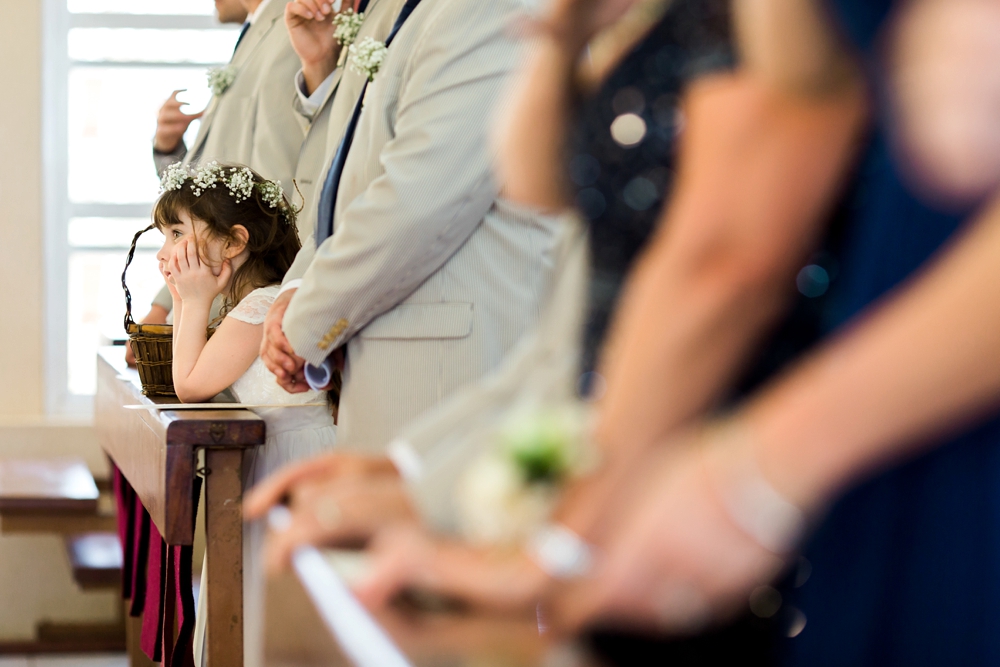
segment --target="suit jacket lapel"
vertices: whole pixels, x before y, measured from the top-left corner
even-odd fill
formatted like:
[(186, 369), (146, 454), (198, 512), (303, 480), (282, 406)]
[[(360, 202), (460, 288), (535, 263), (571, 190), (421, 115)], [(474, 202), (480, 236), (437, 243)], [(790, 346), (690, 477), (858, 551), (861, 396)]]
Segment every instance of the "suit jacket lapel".
[[(340, 77), (329, 88), (318, 109), (316, 115), (318, 116), (334, 96), (342, 80), (347, 68), (349, 68), (349, 64), (346, 60), (338, 69), (334, 76)], [(368, 17), (381, 0), (370, 0), (369, 4), (365, 12)]]
[[(283, 14), (286, 2), (282, 0), (271, 0), (264, 12), (250, 27), (244, 38), (239, 44), (229, 65), (237, 67), (237, 77), (258, 50)], [(194, 144), (187, 155), (193, 156), (190, 162), (197, 160), (207, 138), (220, 102), (219, 96), (213, 95), (200, 127)]]

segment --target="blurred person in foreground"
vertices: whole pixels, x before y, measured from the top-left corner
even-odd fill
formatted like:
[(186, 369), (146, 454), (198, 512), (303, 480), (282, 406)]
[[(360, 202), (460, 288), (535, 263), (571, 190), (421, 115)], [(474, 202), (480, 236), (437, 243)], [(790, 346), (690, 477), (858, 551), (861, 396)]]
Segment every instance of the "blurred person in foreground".
[[(783, 664), (820, 665), (899, 664), (996, 665), (1000, 647), (994, 628), (1000, 620), (998, 482), (1000, 463), (998, 324), (1000, 320), (1000, 199), (996, 199), (998, 86), (986, 67), (995, 60), (1000, 8), (993, 2), (925, 0), (908, 5), (905, 19), (893, 29), (893, 3), (832, 3), (833, 14), (872, 72), (880, 72), (896, 85), (878, 96), (894, 100), (896, 113), (881, 115), (866, 152), (846, 226), (826, 243), (840, 270), (825, 296), (826, 329), (837, 334), (739, 406), (728, 417), (686, 429), (633, 462), (629, 488), (621, 488), (587, 536), (601, 548), (595, 570), (549, 595), (554, 617), (572, 628), (599, 619), (685, 633), (748, 608), (761, 616), (784, 618), (785, 640), (778, 646)], [(780, 89), (815, 90), (818, 60), (781, 54), (761, 17), (751, 18), (747, 64)], [(423, 585), (439, 576), (440, 547), (409, 534), (410, 548), (424, 553), (419, 575), (408, 579)], [(887, 61), (873, 50), (879, 38), (894, 46)], [(900, 154), (913, 157), (905, 170), (899, 166)]]
[[(669, 224), (654, 241), (682, 258), (656, 311), (672, 315), (661, 330), (672, 334), (675, 348), (663, 364), (675, 370), (664, 377), (686, 377), (694, 371), (711, 376), (696, 392), (679, 384), (673, 392), (684, 400), (674, 402), (669, 419), (680, 422), (720, 399), (736, 375), (709, 354), (689, 354), (712, 343), (719, 352), (740, 358), (784, 310), (790, 297), (787, 288), (819, 234), (821, 218), (835, 192), (860, 116), (860, 98), (801, 100), (773, 94), (738, 76), (705, 77), (684, 109), (686, 156), (698, 156), (702, 161), (682, 172)], [(553, 8), (553, 27), (570, 27), (565, 44), (545, 33), (519, 92), (516, 119), (508, 124), (506, 147), (519, 154), (521, 169), (511, 169), (510, 192), (522, 201), (551, 210), (561, 210), (574, 200), (579, 204), (595, 180), (611, 202), (621, 198), (635, 178), (655, 175), (658, 168), (669, 172), (678, 118), (676, 100), (681, 84), (720, 66), (687, 35), (711, 32), (687, 3), (676, 3), (632, 56), (627, 47), (596, 82), (605, 87), (585, 103), (577, 132), (592, 133), (568, 158), (564, 124), (571, 121), (578, 53), (607, 18), (580, 12), (575, 2), (563, 2)], [(539, 392), (563, 399), (572, 392), (578, 358), (565, 359), (576, 337), (572, 279), (568, 291), (552, 299), (552, 310), (532, 346), (504, 370), (514, 383), (493, 377), (475, 398), (457, 401), (403, 433), (411, 442), (441, 436), (418, 461), (422, 472), (408, 482), (424, 519), (439, 529), (454, 530), (456, 522), (450, 502), (461, 467), (473, 461), (469, 455), (456, 456), (455, 434), (446, 427), (461, 431), (459, 441), (479, 439), (479, 452), (492, 443), (489, 423)], [(366, 538), (377, 525), (408, 514), (391, 512), (390, 504), (364, 502), (357, 488), (395, 488), (395, 507), (407, 505), (398, 477), (386, 460), (361, 460), (340, 456), (292, 469), (248, 502), (249, 513), (257, 513), (289, 490), (298, 523), (278, 540), (283, 554), (300, 542), (329, 542)], [(658, 206), (670, 189), (668, 178), (643, 213), (587, 211), (594, 245), (591, 260), (597, 278), (591, 281), (586, 348), (592, 353), (601, 338), (626, 269), (651, 236)], [(545, 575), (526, 558), (512, 564), (505, 574), (488, 570), (485, 579), (468, 566), (453, 569), (454, 578), (427, 571), (453, 593), (468, 585), (475, 597), (502, 606), (530, 605), (540, 592)], [(667, 140), (638, 142), (638, 152), (602, 149), (600, 138), (610, 145), (617, 117), (630, 113), (647, 119), (650, 137), (666, 135)], [(644, 78), (663, 51), (674, 56), (675, 77), (661, 90)], [(612, 459), (635, 439), (657, 436), (606, 428), (616, 438), (603, 444)], [(771, 205), (767, 195), (787, 186), (793, 178), (803, 186), (782, 208)], [(324, 503), (335, 503), (342, 509), (339, 524), (326, 526), (315, 518)], [(579, 167), (597, 161), (599, 176), (563, 175), (567, 160)], [(774, 295), (766, 308), (733, 308), (761, 293)], [(663, 406), (647, 401), (641, 407), (648, 417), (661, 417)], [(619, 427), (648, 429), (648, 423), (625, 417)], [(732, 108), (741, 106), (749, 112), (733, 120)], [(736, 160), (727, 139), (743, 147)], [(816, 152), (830, 158), (813, 168)], [(409, 457), (396, 457), (399, 468), (406, 470)], [(417, 549), (411, 562), (425, 564)], [(754, 218), (746, 210), (768, 212)]]

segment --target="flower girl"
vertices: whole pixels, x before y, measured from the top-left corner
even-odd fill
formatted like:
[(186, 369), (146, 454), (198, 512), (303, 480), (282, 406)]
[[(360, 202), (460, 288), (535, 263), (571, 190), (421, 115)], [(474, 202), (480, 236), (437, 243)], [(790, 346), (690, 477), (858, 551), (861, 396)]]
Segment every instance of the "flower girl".
[[(165, 242), (156, 257), (173, 298), (174, 328), (172, 373), (176, 393), (183, 402), (203, 402), (230, 387), (238, 402), (269, 407), (252, 408), (266, 423), (266, 444), (244, 455), (244, 490), (287, 463), (318, 455), (335, 446), (335, 428), (324, 392), (289, 393), (283, 390), (258, 356), (266, 313), (280, 291), (280, 282), (300, 247), (293, 211), (278, 184), (265, 180), (247, 167), (211, 163), (192, 173), (179, 164), (170, 167), (163, 176), (162, 192), (153, 209), (153, 223), (165, 235)], [(262, 633), (263, 548), (264, 528), (258, 523), (244, 527), (244, 649), (250, 665), (258, 655)], [(200, 596), (195, 644), (196, 656), (202, 653), (204, 639), (205, 595)], [(224, 302), (214, 333), (209, 337), (211, 304), (221, 294)]]

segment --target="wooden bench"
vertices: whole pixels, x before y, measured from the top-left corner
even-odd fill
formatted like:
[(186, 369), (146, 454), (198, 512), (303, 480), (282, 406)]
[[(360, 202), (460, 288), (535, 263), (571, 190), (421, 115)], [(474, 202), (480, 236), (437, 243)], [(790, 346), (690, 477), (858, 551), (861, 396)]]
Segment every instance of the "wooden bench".
[[(121, 582), (122, 554), (117, 534), (109, 531), (115, 527), (114, 510), (106, 489), (103, 494), (84, 461), (79, 459), (42, 459), (38, 460), (0, 460), (0, 533), (54, 533), (63, 535), (74, 580), (82, 590), (118, 590)], [(35, 639), (17, 646), (4, 644), (3, 650), (40, 651), (54, 653), (92, 651), (115, 651), (124, 649), (124, 623), (121, 615), (115, 622), (82, 624), (76, 623), (44, 622), (37, 625)]]
[(38, 460), (0, 460), (0, 533), (42, 533), (75, 534), (88, 532), (113, 530), (115, 525), (113, 510), (102, 495), (86, 464), (81, 459), (42, 459)]
[(120, 586), (123, 561), (121, 545), (117, 533), (107, 532), (99, 532), (68, 536), (65, 540), (67, 554), (73, 574), (74, 580), (82, 590), (116, 589)]
[[(195, 528), (194, 482), (198, 473), (204, 475), (207, 582), (207, 660), (209, 667), (243, 667), (242, 501), (243, 451), (265, 443), (265, 422), (248, 410), (158, 411), (126, 409), (122, 406), (177, 404), (176, 399), (151, 398), (142, 395), (138, 374), (124, 363), (124, 348), (101, 348), (98, 358), (98, 388), (95, 403), (95, 421), (100, 445), (128, 481), (168, 546), (193, 545)], [(173, 597), (168, 595), (166, 619), (173, 615)], [(166, 571), (168, 591), (174, 586), (170, 567)], [(199, 470), (199, 453), (204, 450), (204, 469)], [(165, 635), (172, 636), (172, 626)]]

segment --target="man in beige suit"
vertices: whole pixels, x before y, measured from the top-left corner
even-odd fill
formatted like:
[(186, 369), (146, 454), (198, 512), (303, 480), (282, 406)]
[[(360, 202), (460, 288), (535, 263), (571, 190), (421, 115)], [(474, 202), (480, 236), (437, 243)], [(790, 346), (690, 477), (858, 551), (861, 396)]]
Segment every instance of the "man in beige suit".
[[(342, 45), (334, 37), (333, 17), (338, 13), (334, 8), (318, 0), (295, 0), (287, 5), (286, 22), (293, 46), (300, 59), (302, 67), (295, 79), (297, 94), (293, 99), (293, 106), (305, 133), (299, 153), (295, 182), (301, 197), (302, 210), (298, 216), (299, 233), (304, 245), (315, 245), (313, 238), (317, 215), (320, 187), (367, 78), (350, 68), (347, 44)], [(353, 41), (360, 42), (369, 37), (380, 42), (385, 42), (405, 0), (371, 0), (358, 4), (344, 0), (341, 10), (356, 9), (365, 18)]]
[[(214, 161), (248, 165), (266, 178), (279, 181), (286, 190), (291, 190), (304, 132), (291, 103), (295, 95), (294, 78), (299, 62), (282, 21), (287, 0), (239, 0), (247, 13), (247, 20), (229, 65), (222, 69), (233, 77), (229, 85), (217, 85), (208, 108), (203, 112), (201, 125), (194, 143), (189, 149), (180, 139), (175, 126), (169, 136), (179, 139), (175, 147), (161, 145), (159, 127), (154, 147), (154, 160), (159, 171), (178, 161), (194, 166)], [(170, 293), (165, 287), (154, 301), (152, 314), (168, 313), (172, 306)], [(165, 114), (161, 109), (161, 120), (178, 121), (175, 113)], [(166, 105), (176, 102), (176, 93)], [(220, 21), (224, 18), (220, 7)]]
[(319, 232), (332, 224), (335, 233), (315, 248), (306, 245), (286, 279), (287, 290), (271, 309), (261, 356), (288, 389), (295, 391), (305, 383), (304, 364), (321, 367), (336, 349), (347, 348), (340, 412), (340, 436), (349, 448), (381, 452), (404, 425), (497, 366), (519, 338), (534, 324), (552, 271), (556, 224), (512, 206), (502, 198), (493, 172), (488, 133), (492, 118), (502, 111), (508, 79), (519, 61), (518, 43), (509, 28), (522, 9), (519, 0), (407, 0), (413, 14), (399, 30), (370, 86), (338, 179), (324, 178), (337, 185), (332, 221), (318, 217)]

